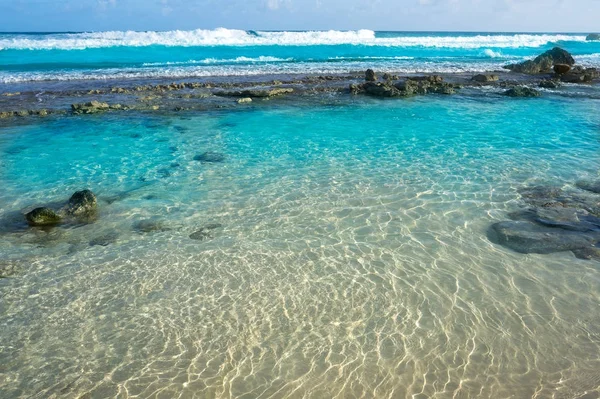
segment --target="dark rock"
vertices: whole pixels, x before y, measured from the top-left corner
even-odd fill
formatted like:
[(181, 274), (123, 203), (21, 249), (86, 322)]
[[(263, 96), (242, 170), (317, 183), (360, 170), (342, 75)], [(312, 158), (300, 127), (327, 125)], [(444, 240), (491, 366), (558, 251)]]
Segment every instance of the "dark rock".
[(600, 77), (600, 72), (595, 68), (585, 68), (578, 66), (572, 68), (569, 72), (560, 76), (561, 81), (568, 83), (588, 83)]
[(552, 69), (553, 65), (560, 64), (565, 64), (571, 66), (575, 64), (575, 61), (570, 53), (558, 47), (556, 47), (551, 50), (549, 50), (532, 60), (528, 60), (517, 64), (506, 65), (504, 68), (520, 73), (531, 74), (536, 74), (548, 72)]
[(519, 189), (518, 191), (524, 201), (532, 206), (543, 207), (554, 206), (558, 204), (562, 204), (561, 200), (564, 193), (560, 187), (548, 186), (529, 186)]
[(90, 239), (89, 245), (92, 246), (107, 246), (116, 242), (119, 236), (119, 232), (113, 231), (97, 237), (91, 240)]
[(571, 54), (565, 50), (559, 47), (555, 47), (552, 49), (547, 51), (538, 57), (549, 56), (552, 60), (554, 65), (559, 64), (565, 64), (571, 66), (575, 64), (575, 61)]
[(592, 247), (589, 247), (578, 249), (572, 251), (577, 258), (587, 260), (600, 260), (600, 249), (596, 246)]
[(214, 224), (209, 224), (201, 228), (197, 231), (191, 234), (190, 234), (189, 238), (192, 239), (201, 241), (213, 238), (212, 231), (218, 228), (222, 227), (222, 225), (218, 223), (212, 223)]
[(372, 69), (367, 69), (365, 73), (365, 81), (370, 82), (375, 82), (377, 79), (377, 77), (375, 73)]
[(162, 231), (166, 231), (171, 230), (165, 226), (163, 221), (158, 219), (146, 219), (144, 220), (139, 220), (133, 224), (133, 229), (138, 232), (143, 233), (148, 233)]
[(362, 84), (350, 84), (349, 86), (349, 90), (351, 94), (355, 95), (364, 93), (365, 92), (364, 88)]
[(600, 194), (600, 181), (579, 181), (577, 182), (576, 183), (576, 187), (580, 188), (580, 189), (592, 192), (598, 194)]
[(457, 93), (456, 92), (454, 85), (442, 83), (444, 84), (432, 85), (428, 90), (433, 93), (439, 94), (443, 94), (448, 95)]
[(29, 225), (34, 226), (46, 226), (59, 224), (61, 221), (61, 217), (55, 212), (52, 209), (44, 207), (39, 207), (27, 213), (25, 217)]
[(474, 81), (483, 83), (488, 82), (494, 82), (499, 80), (499, 79), (498, 75), (492, 74), (479, 74), (472, 77), (473, 82)]
[(438, 84), (443, 82), (443, 77), (439, 75), (428, 75), (426, 76), (412, 76), (408, 79), (410, 80), (418, 82), (427, 82), (433, 84)]
[(201, 154), (196, 155), (193, 159), (196, 161), (199, 161), (205, 163), (214, 163), (223, 162), (226, 158), (224, 154), (216, 152), (209, 151)]
[(493, 224), (488, 231), (488, 238), (493, 242), (509, 248), (517, 252), (524, 253), (536, 253), (545, 254), (579, 249), (591, 247), (600, 241), (600, 232), (595, 232), (583, 233), (542, 226), (526, 221), (507, 221)]
[(92, 114), (109, 110), (110, 106), (106, 103), (102, 103), (97, 101), (91, 101), (91, 102), (79, 104), (72, 104), (71, 107), (73, 114)]
[(295, 92), (293, 88), (273, 88), (268, 90), (262, 89), (251, 89), (240, 91), (225, 91), (215, 92), (214, 94), (218, 96), (238, 97), (261, 98), (268, 98), (282, 95), (291, 93)]
[(91, 190), (86, 189), (86, 190), (79, 191), (73, 194), (69, 200), (66, 208), (66, 212), (70, 215), (75, 216), (87, 216), (91, 215), (95, 213), (97, 209), (97, 201), (96, 197)]
[(600, 231), (600, 218), (594, 216), (584, 209), (565, 207), (542, 207), (540, 208), (534, 208), (511, 213), (509, 217), (514, 220), (524, 220), (533, 222), (548, 227), (560, 228), (566, 230), (585, 232), (592, 231)]
[(384, 83), (367, 82), (363, 86), (364, 90), (366, 94), (378, 97), (391, 97), (400, 96), (401, 94), (400, 90), (390, 84)]
[(400, 78), (396, 75), (391, 74), (387, 73), (384, 73), (382, 76), (382, 78), (386, 81), (390, 81), (397, 80)]
[(600, 34), (598, 33), (590, 33), (586, 38), (587, 41), (599, 41), (600, 39)]
[(561, 85), (559, 81), (551, 79), (548, 79), (540, 81), (539, 86), (539, 87), (544, 88), (551, 89), (555, 89), (559, 87)]
[(410, 79), (406, 79), (405, 81), (399, 82), (394, 86), (405, 95), (407, 96), (416, 94), (419, 90), (419, 84), (417, 81)]
[(515, 87), (510, 89), (504, 92), (504, 95), (511, 97), (538, 97), (540, 96), (540, 92), (534, 89), (523, 86), (517, 86)]
[(553, 69), (555, 73), (560, 75), (568, 73), (571, 69), (571, 66), (567, 64), (555, 64), (553, 68)]

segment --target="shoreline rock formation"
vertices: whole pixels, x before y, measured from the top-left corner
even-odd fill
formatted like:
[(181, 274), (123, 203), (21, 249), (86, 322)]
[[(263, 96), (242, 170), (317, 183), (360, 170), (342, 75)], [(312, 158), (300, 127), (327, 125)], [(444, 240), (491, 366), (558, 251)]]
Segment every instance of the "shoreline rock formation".
[[(563, 83), (594, 83), (600, 76), (599, 70), (576, 65), (571, 53), (557, 47), (531, 60), (506, 67), (511, 70), (481, 73), (408, 74), (402, 75), (389, 72), (382, 73), (381, 77), (372, 69), (362, 72), (324, 76), (314, 75), (290, 76), (290, 80), (274, 80), (272, 75), (265, 75), (262, 80), (255, 78), (231, 82), (215, 77), (216, 82), (187, 82), (163, 84), (140, 84), (129, 87), (110, 87), (55, 91), (47, 91), (39, 98), (39, 92), (19, 90), (0, 95), (0, 120), (59, 115), (90, 115), (108, 112), (153, 112), (167, 113), (189, 111), (197, 111), (244, 106), (254, 102), (290, 98), (301, 98), (314, 101), (315, 94), (361, 94), (381, 98), (393, 97), (398, 98), (429, 94), (454, 94), (459, 88), (484, 86), (507, 90), (517, 86), (539, 87), (556, 90)], [(6, 110), (16, 104), (25, 109)], [(85, 84), (102, 85), (106, 83), (91, 81)], [(70, 109), (65, 109), (65, 103), (70, 105)]]
[(97, 215), (97, 198), (91, 190), (86, 189), (74, 193), (65, 204), (60, 209), (56, 210), (49, 206), (37, 207), (24, 215), (28, 225), (33, 227), (54, 226), (66, 223), (89, 223), (93, 221)]
[(572, 251), (576, 257), (583, 259), (600, 259), (600, 181), (595, 182), (577, 182), (576, 186), (582, 191), (566, 191), (561, 188), (548, 186), (540, 186), (526, 187), (520, 190), (522, 201), (528, 206), (518, 211), (512, 212), (508, 216), (511, 220), (492, 224), (488, 230), (488, 239), (492, 242), (508, 248), (520, 253), (531, 253), (546, 254), (558, 252)]

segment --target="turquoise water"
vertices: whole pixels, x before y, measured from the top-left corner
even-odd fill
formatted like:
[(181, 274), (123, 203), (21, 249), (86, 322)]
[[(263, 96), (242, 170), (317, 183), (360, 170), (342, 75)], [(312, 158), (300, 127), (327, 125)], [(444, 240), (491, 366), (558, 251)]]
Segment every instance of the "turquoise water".
[(600, 67), (600, 41), (586, 41), (584, 34), (530, 33), (499, 33), (379, 32), (369, 31), (276, 32), (219, 29), (209, 30), (154, 32), (104, 32), (33, 34), (15, 33), (0, 33), (0, 83), (16, 83), (53, 80), (96, 80), (134, 78), (170, 78), (270, 74), (325, 73), (344, 73), (372, 68), (382, 71), (407, 72), (469, 72), (501, 69), (503, 65), (533, 57), (555, 46), (560, 46), (573, 53), (578, 63), (586, 66)]
[[(600, 156), (600, 101), (588, 98), (572, 99), (550, 95), (534, 99), (458, 95), (451, 97), (433, 96), (394, 101), (333, 97), (319, 105), (253, 105), (242, 110), (156, 116), (128, 113), (36, 120), (29, 124), (4, 126), (0, 133), (0, 266), (14, 270), (12, 277), (0, 279), (0, 397), (115, 397), (372, 398), (472, 398), (594, 398), (600, 396), (600, 263), (577, 259), (569, 252), (547, 255), (522, 255), (488, 242), (486, 228), (523, 206), (517, 190), (527, 184), (548, 184), (571, 187), (577, 179), (598, 179)], [(90, 187), (99, 197), (100, 216), (94, 224), (43, 231), (23, 227), (20, 212), (48, 203), (66, 201), (72, 191)], [(208, 150), (226, 154), (223, 163), (200, 163), (192, 158)], [(220, 223), (202, 242), (188, 237), (205, 225)], [(136, 226), (148, 218), (161, 227), (149, 232)]]

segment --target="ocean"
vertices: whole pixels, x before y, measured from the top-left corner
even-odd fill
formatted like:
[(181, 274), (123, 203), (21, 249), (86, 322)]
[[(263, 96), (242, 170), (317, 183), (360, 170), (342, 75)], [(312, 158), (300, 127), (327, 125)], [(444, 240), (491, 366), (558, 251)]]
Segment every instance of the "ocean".
[[(338, 92), (310, 93), (296, 100), (273, 99), (202, 110), (151, 112), (129, 111), (0, 120), (0, 398), (600, 398), (600, 261), (581, 259), (571, 252), (519, 253), (490, 240), (489, 227), (529, 207), (523, 188), (544, 187), (571, 193), (575, 201), (600, 202), (577, 182), (600, 180), (600, 85), (566, 84), (554, 90), (541, 89), (539, 98), (509, 98), (496, 87), (466, 88), (456, 94), (383, 99)], [(0, 34), (0, 90), (17, 110), (20, 97), (12, 92), (34, 86), (33, 99), (61, 95), (44, 91), (44, 87), (88, 87), (107, 82), (122, 86), (145, 79), (252, 79), (311, 74), (346, 74), (372, 67), (379, 72), (469, 73), (498, 70), (506, 63), (523, 61), (558, 45), (572, 53), (578, 64), (600, 68), (600, 42), (587, 42), (582, 34), (335, 32), (268, 32), (219, 29), (208, 31)], [(38, 206), (57, 206), (79, 190), (91, 189), (98, 198), (97, 220), (49, 228), (27, 227), (23, 214)], [(220, 155), (207, 162), (206, 153)]]
[(501, 69), (503, 65), (532, 57), (554, 46), (562, 46), (576, 56), (581, 65), (600, 66), (600, 41), (586, 41), (585, 34), (477, 33), (445, 33), (375, 32), (371, 30), (315, 32), (273, 32), (218, 29), (208, 30), (156, 32), (117, 32), (25, 34), (0, 33), (0, 83), (54, 80), (148, 78), (169, 78), (300, 73), (336, 73), (373, 68), (383, 71), (408, 72), (469, 72)]

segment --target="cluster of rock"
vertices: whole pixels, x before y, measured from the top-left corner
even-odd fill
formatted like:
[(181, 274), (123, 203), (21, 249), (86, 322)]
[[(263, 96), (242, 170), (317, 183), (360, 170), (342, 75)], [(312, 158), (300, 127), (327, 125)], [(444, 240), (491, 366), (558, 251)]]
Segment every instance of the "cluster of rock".
[(25, 219), (30, 226), (52, 226), (67, 222), (86, 223), (95, 219), (97, 212), (97, 200), (92, 191), (86, 189), (81, 191), (75, 192), (70, 198), (64, 206), (57, 210), (55, 210), (50, 207), (38, 207), (25, 214)]
[(525, 86), (516, 86), (514, 87), (509, 89), (504, 92), (504, 95), (511, 97), (538, 97), (542, 94), (539, 91), (529, 87)]
[(443, 82), (443, 77), (437, 75), (410, 77), (395, 83), (398, 77), (389, 74), (384, 75), (384, 81), (379, 82), (375, 73), (372, 69), (368, 69), (365, 73), (365, 83), (359, 84), (350, 84), (349, 90), (353, 94), (364, 94), (377, 97), (405, 97), (417, 95), (424, 95), (429, 93), (446, 94), (454, 94), (460, 85)]
[(0, 119), (15, 117), (39, 116), (46, 116), (52, 113), (52, 111), (44, 109), (39, 109), (41, 110), (30, 110), (10, 111), (6, 111), (0, 112)]
[(511, 220), (493, 224), (488, 231), (488, 238), (493, 242), (504, 246), (521, 253), (537, 253), (544, 254), (567, 251), (571, 251), (580, 259), (600, 259), (600, 181), (598, 182), (578, 182), (576, 185), (581, 191), (566, 191), (560, 188), (539, 186), (527, 187), (519, 191), (523, 200), (529, 207), (509, 214)]
[(289, 94), (294, 92), (294, 88), (273, 88), (269, 89), (250, 89), (234, 91), (216, 91), (212, 94), (219, 96), (229, 97), (256, 98), (269, 98)]
[(538, 56), (534, 59), (515, 64), (506, 65), (505, 68), (515, 72), (533, 75), (540, 74), (554, 73), (555, 77), (563, 82), (574, 83), (581, 83), (590, 82), (594, 79), (600, 77), (598, 70), (594, 68), (586, 68), (575, 65), (575, 60), (571, 54), (563, 49), (556, 47)]
[(564, 50), (558, 47), (551, 49), (538, 56), (534, 59), (525, 61), (521, 63), (505, 65), (505, 68), (515, 72), (530, 74), (548, 73), (552, 71), (554, 65), (566, 65), (570, 67), (575, 64), (575, 61), (571, 54)]
[(96, 101), (92, 101), (85, 103), (76, 103), (71, 105), (71, 109), (73, 114), (93, 114), (103, 112), (110, 110), (125, 110), (129, 108), (120, 104), (110, 105), (107, 103)]

